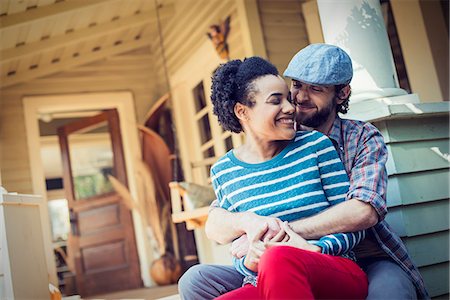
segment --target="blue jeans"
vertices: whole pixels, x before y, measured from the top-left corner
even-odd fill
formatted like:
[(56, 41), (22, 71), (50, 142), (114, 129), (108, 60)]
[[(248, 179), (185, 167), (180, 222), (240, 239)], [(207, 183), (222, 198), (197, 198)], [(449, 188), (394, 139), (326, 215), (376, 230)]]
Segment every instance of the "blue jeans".
[[(182, 300), (190, 300), (213, 299), (229, 291), (239, 288), (242, 284), (243, 276), (235, 270), (233, 266), (209, 265), (195, 265), (188, 270), (181, 278), (178, 285), (180, 295)], [(381, 260), (372, 260), (364, 265), (363, 268), (368, 277), (369, 283), (369, 293), (367, 299), (374, 300), (412, 300), (417, 299), (416, 290), (408, 275), (394, 262), (389, 259), (383, 259)]]
[(387, 300), (385, 299), (400, 300), (409, 299), (413, 300), (417, 299), (415, 287), (410, 278), (403, 270), (400, 266), (390, 259), (373, 259), (367, 262), (359, 262), (360, 265), (367, 275), (369, 283), (367, 300)]

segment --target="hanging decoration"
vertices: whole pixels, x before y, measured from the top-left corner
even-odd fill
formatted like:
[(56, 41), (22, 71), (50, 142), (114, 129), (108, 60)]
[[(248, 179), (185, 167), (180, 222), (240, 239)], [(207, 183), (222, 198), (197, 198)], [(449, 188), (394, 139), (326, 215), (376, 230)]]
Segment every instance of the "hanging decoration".
[(230, 29), (230, 21), (231, 17), (229, 16), (220, 24), (214, 24), (209, 27), (209, 32), (207, 32), (207, 35), (212, 42), (214, 46), (216, 51), (220, 58), (225, 60), (229, 60), (229, 51), (227, 41), (228, 34)]

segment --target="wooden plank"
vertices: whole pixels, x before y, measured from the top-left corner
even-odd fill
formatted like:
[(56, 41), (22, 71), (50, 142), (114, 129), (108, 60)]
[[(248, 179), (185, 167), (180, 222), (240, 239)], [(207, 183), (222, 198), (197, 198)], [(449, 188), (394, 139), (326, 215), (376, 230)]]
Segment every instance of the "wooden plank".
[(450, 261), (449, 260), (449, 230), (440, 232), (408, 238), (404, 238), (403, 240), (408, 249), (408, 253), (410, 254), (414, 261), (419, 267), (446, 262)]
[(27, 1), (11, 1), (13, 0), (9, 1), (8, 0), (9, 4), (7, 13), (8, 15), (15, 14), (26, 11), (27, 5)]
[[(114, 2), (117, 0), (79, 0), (77, 1), (66, 1), (58, 2), (52, 5), (43, 6), (36, 9), (20, 12), (22, 13), (17, 13), (3, 17), (2, 18), (0, 26), (0, 30), (10, 27), (15, 26), (22, 25), (41, 19), (51, 17), (57, 15), (84, 9), (87, 9), (93, 6), (108, 2)], [(10, 3), (16, 3), (16, 1), (10, 1)]]
[(438, 139), (440, 140), (424, 141), (419, 141), (398, 143), (388, 144), (387, 147), (389, 151), (389, 156), (387, 166), (387, 170), (389, 175), (422, 171), (445, 168), (450, 168), (449, 145), (449, 139)]
[(407, 206), (397, 207), (390, 209), (386, 219), (387, 221), (400, 236), (406, 236), (410, 237), (425, 234), (443, 231), (449, 229), (449, 199), (444, 199), (446, 200), (435, 201), (419, 204)]
[(449, 190), (450, 174), (448, 169), (439, 169), (430, 171), (389, 176), (387, 190), (387, 201), (388, 207), (394, 207), (403, 204), (405, 205), (414, 204), (443, 199), (447, 198), (449, 194)]
[(303, 28), (306, 26), (302, 23), (302, 19), (301, 12), (295, 11), (287, 11), (289, 12), (275, 13), (263, 13), (262, 16), (261, 22), (263, 26), (281, 25), (288, 26), (294, 26), (299, 28)]
[(262, 14), (275, 13), (281, 13), (286, 14), (299, 13), (301, 12), (301, 8), (300, 1), (285, 1), (279, 0), (281, 1), (259, 1), (259, 9)]
[(426, 286), (431, 297), (434, 297), (447, 294), (449, 293), (449, 262), (423, 267), (419, 269), (423, 277)]
[(98, 60), (102, 58), (125, 52), (142, 47), (147, 46), (151, 43), (151, 39), (143, 37), (142, 39), (129, 41), (119, 45), (110, 47), (93, 52), (88, 55), (83, 55), (61, 63), (47, 66), (46, 67), (32, 70), (23, 74), (19, 74), (7, 78), (3, 78), (0, 82), (0, 87), (5, 87), (24, 82), (37, 78), (48, 75), (81, 65)]
[(380, 130), (384, 137), (386, 143), (400, 142), (422, 140), (449, 138), (449, 121), (448, 116), (436, 116), (438, 117), (424, 118), (418, 123), (417, 119), (403, 120), (388, 120), (385, 127)]
[(99, 38), (100, 36), (114, 34), (123, 30), (150, 23), (155, 22), (154, 17), (154, 13), (143, 13), (136, 16), (120, 19), (116, 21), (87, 28), (78, 30), (71, 33), (60, 36), (53, 37), (49, 39), (35, 42), (16, 48), (5, 49), (0, 52), (0, 58), (2, 62), (4, 62), (22, 58), (22, 57), (35, 54), (37, 52), (42, 52), (52, 50), (62, 46), (66, 47), (70, 45), (79, 44), (81, 41), (95, 39)]

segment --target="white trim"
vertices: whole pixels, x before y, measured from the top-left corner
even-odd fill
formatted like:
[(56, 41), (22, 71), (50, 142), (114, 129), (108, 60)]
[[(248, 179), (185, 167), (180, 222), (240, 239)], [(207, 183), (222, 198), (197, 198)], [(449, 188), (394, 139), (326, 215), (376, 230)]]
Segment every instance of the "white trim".
[[(137, 196), (136, 182), (135, 177), (135, 161), (141, 159), (138, 134), (136, 127), (136, 118), (134, 108), (134, 102), (132, 93), (128, 91), (123, 92), (70, 94), (39, 96), (27, 96), (23, 98), (24, 109), (31, 174), (33, 193), (42, 195), (46, 201), (46, 190), (44, 177), (44, 172), (40, 155), (40, 142), (38, 122), (39, 114), (46, 113), (110, 109), (116, 108), (119, 114), (123, 148), (126, 164), (126, 169), (130, 191), (133, 197)], [(140, 266), (141, 276), (145, 286), (153, 286), (149, 272), (149, 262), (153, 260), (152, 254), (147, 248), (145, 231), (143, 227), (139, 215), (133, 211), (133, 221), (134, 225), (137, 249), (140, 262)], [(50, 270), (55, 270), (56, 277), (56, 271), (53, 258), (53, 266)], [(47, 228), (47, 233), (50, 239), (50, 228)]]

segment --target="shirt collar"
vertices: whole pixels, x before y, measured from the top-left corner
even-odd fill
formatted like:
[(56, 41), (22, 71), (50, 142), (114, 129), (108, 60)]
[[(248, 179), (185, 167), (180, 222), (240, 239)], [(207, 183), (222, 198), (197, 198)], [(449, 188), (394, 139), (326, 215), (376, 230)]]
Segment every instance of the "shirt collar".
[(340, 149), (343, 149), (344, 146), (341, 133), (342, 121), (340, 117), (338, 116), (336, 116), (328, 135), (330, 139), (334, 140), (338, 145)]

